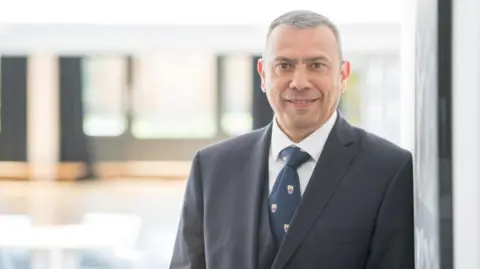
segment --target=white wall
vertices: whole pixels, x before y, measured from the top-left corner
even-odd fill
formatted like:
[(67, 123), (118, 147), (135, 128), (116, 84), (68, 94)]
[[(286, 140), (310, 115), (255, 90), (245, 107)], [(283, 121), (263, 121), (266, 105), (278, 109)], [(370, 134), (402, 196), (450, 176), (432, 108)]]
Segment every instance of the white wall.
[(478, 15), (480, 4), (479, 0), (455, 0), (453, 4), (453, 89), (452, 93), (453, 97), (453, 174), (454, 250), (455, 268), (468, 269), (480, 269), (480, 145), (480, 50), (480, 19)]

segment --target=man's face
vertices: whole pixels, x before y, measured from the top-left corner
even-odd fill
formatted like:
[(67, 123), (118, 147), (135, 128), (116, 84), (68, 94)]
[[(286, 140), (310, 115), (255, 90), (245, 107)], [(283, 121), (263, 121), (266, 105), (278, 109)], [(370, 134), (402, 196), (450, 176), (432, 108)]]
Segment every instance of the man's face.
[(332, 31), (326, 26), (319, 26), (315, 28), (302, 29), (286, 26), (280, 26), (273, 30), (268, 40), (264, 59), (259, 60), (257, 68), (262, 80), (262, 90), (266, 92), (269, 103), (274, 111), (280, 127), (286, 132), (312, 132), (316, 129), (320, 128), (336, 109), (341, 95), (344, 91), (350, 70), (350, 66), (348, 62), (341, 63), (337, 41)]

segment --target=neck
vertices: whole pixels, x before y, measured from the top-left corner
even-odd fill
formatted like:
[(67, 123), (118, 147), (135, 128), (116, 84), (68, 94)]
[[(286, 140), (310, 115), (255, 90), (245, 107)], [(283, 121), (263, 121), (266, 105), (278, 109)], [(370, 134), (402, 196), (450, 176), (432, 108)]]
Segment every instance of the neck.
[(314, 132), (317, 128), (313, 129), (302, 129), (298, 130), (290, 131), (288, 129), (280, 127), (280, 128), (293, 142), (298, 143), (305, 139), (306, 138)]

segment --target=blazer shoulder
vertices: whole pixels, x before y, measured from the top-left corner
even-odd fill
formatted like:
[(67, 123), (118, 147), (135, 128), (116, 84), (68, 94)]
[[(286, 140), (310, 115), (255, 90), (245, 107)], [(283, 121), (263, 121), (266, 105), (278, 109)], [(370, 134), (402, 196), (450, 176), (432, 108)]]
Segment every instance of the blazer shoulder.
[(242, 155), (245, 153), (251, 152), (252, 147), (259, 141), (266, 130), (262, 128), (244, 134), (218, 141), (214, 143), (208, 145), (202, 148), (197, 151), (197, 155), (210, 159), (215, 156), (223, 157), (237, 155)]

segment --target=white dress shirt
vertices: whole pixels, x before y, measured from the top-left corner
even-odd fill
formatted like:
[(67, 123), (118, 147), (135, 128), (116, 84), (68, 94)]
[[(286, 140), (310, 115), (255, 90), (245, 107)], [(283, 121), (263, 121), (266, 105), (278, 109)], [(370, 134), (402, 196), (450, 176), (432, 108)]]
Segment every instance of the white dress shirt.
[(314, 169), (324, 147), (326, 141), (333, 127), (337, 117), (337, 110), (332, 115), (322, 127), (318, 129), (299, 143), (295, 143), (289, 139), (287, 135), (280, 129), (275, 118), (274, 117), (272, 128), (271, 141), (269, 157), (269, 188), (271, 192), (280, 171), (284, 166), (284, 161), (279, 157), (279, 153), (284, 149), (290, 146), (294, 145), (307, 152), (312, 158), (297, 169), (299, 177), (301, 194), (303, 194), (307, 186)]

